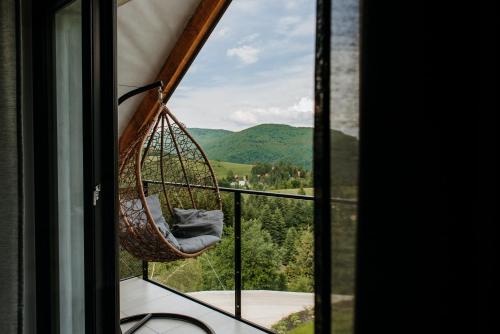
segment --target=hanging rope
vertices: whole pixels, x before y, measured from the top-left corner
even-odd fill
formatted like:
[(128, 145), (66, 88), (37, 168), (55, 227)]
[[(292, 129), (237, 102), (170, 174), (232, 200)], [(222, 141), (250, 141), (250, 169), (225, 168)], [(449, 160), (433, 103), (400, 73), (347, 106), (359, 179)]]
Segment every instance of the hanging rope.
[(216, 277), (219, 282), (219, 283), (225, 292), (226, 289), (221, 280), (219, 276), (216, 271), (212, 265), (210, 260), (208, 255), (207, 257), (206, 255), (207, 262), (208, 260), (209, 265), (214, 273)]

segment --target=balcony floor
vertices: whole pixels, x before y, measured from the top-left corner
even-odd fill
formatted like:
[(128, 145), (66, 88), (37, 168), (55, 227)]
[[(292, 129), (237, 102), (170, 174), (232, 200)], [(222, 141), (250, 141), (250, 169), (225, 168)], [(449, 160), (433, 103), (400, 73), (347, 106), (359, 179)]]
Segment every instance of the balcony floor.
[[(178, 313), (188, 315), (201, 320), (213, 328), (217, 334), (257, 334), (265, 332), (241, 322), (181, 296), (138, 278), (133, 278), (120, 282), (120, 317), (130, 316), (135, 314), (159, 312), (166, 313)], [(180, 321), (152, 319), (142, 328), (136, 333), (149, 334), (169, 334), (173, 333), (180, 334), (204, 334), (204, 332), (195, 326)], [(131, 327), (133, 323), (122, 326), (123, 331)]]

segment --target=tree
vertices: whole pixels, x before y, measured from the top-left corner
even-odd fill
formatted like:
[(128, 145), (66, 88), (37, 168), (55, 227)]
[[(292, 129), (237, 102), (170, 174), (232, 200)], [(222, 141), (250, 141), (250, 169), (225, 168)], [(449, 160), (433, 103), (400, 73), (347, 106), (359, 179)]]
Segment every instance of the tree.
[(281, 212), (276, 206), (274, 210), (270, 206), (276, 203), (272, 202), (270, 204), (266, 204), (263, 209), (260, 216), (260, 221), (261, 219), (263, 229), (268, 231), (274, 243), (278, 245), (282, 244), (285, 237), (285, 220)]
[(299, 180), (295, 179), (291, 180), (291, 188), (297, 188), (301, 186), (301, 182)]
[(235, 176), (233, 171), (231, 170), (230, 169), (227, 173), (227, 175), (226, 179), (228, 182), (232, 182), (235, 181)]
[(234, 214), (233, 194), (222, 193), (221, 195), (222, 205), (222, 209), (224, 216), (224, 234), (227, 234), (226, 228), (232, 226), (233, 226)]
[(255, 167), (252, 167), (251, 172), (252, 175), (263, 175), (270, 172), (272, 168), (272, 166), (268, 163), (257, 163), (253, 166)]
[(285, 221), (283, 216), (281, 212), (282, 211), (277, 208), (276, 208), (273, 213), (272, 218), (272, 222), (270, 226), (270, 234), (273, 240), (276, 244), (281, 246), (285, 238)]
[[(280, 272), (281, 262), (281, 255), (278, 248), (272, 241), (270, 234), (266, 231), (262, 229), (262, 224), (259, 219), (242, 221), (242, 265), (243, 269), (242, 274), (244, 289), (284, 290), (285, 286), (285, 278), (284, 274)], [(231, 231), (227, 237), (222, 239), (222, 241), (217, 247), (200, 257), (203, 268), (203, 286), (205, 290), (234, 289), (234, 238), (230, 237), (233, 228), (229, 228)]]
[(230, 183), (226, 178), (222, 178), (218, 180), (218, 185), (221, 187), (230, 187)]
[(154, 280), (181, 291), (186, 292), (199, 291), (202, 287), (202, 278), (203, 274), (201, 265), (196, 259), (185, 259), (187, 260), (177, 261), (166, 263), (150, 263), (149, 268), (149, 277)]
[(287, 231), (285, 239), (283, 243), (282, 248), (283, 259), (282, 261), (283, 265), (288, 265), (289, 262), (295, 257), (296, 249), (296, 244), (299, 234), (297, 230), (293, 227), (292, 227), (287, 230)]
[(288, 280), (288, 290), (292, 291), (309, 292), (314, 292), (314, 265), (313, 242), (313, 234), (311, 228), (306, 228), (301, 234), (295, 246), (295, 255), (287, 267), (286, 272)]
[(285, 215), (286, 228), (291, 227), (302, 228), (306, 226), (312, 226), (313, 209), (311, 203), (307, 203), (306, 201), (302, 200), (294, 200), (295, 203), (291, 205), (287, 211), (285, 211), (286, 217)]
[(269, 204), (264, 204), (264, 205), (260, 207), (262, 208), (259, 217), (260, 221), (262, 224), (263, 229), (270, 231), (271, 229), (270, 225), (272, 225), (273, 216), (273, 212), (272, 212), (270, 207)]

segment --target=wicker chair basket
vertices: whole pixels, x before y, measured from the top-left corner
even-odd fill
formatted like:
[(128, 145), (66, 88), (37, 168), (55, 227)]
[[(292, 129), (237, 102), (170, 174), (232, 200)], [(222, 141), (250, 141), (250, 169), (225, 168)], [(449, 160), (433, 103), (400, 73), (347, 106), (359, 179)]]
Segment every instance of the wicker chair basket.
[(146, 201), (146, 196), (157, 195), (160, 201), (163, 213), (168, 224), (172, 224), (173, 208), (200, 208), (208, 210), (221, 209), (221, 199), (217, 181), (210, 163), (202, 149), (186, 129), (162, 102), (150, 123), (143, 127), (143, 131), (125, 148), (120, 149), (121, 154), (119, 164), (119, 237), (121, 246), (132, 255), (145, 261), (164, 262), (195, 257), (203, 253), (206, 249), (193, 253), (184, 253), (167, 241), (156, 225)]

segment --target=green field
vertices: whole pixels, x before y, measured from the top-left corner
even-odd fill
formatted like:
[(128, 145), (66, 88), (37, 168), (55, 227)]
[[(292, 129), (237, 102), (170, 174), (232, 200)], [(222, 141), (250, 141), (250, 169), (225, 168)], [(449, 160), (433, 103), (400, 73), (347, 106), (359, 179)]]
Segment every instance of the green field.
[(312, 321), (307, 322), (292, 330), (287, 333), (291, 334), (313, 334), (314, 332), (314, 321), (310, 320)]
[(210, 162), (214, 170), (215, 176), (219, 179), (226, 177), (230, 169), (235, 175), (242, 176), (250, 176), (251, 170), (254, 165), (249, 164), (245, 164), (226, 162), (215, 160), (211, 160)]
[[(275, 190), (271, 189), (272, 190), (266, 190), (266, 191), (278, 193), (291, 194), (298, 194), (299, 190), (300, 189), (297, 188), (293, 189), (279, 189)], [(303, 188), (306, 194), (306, 195), (313, 196), (314, 194), (314, 188)]]

